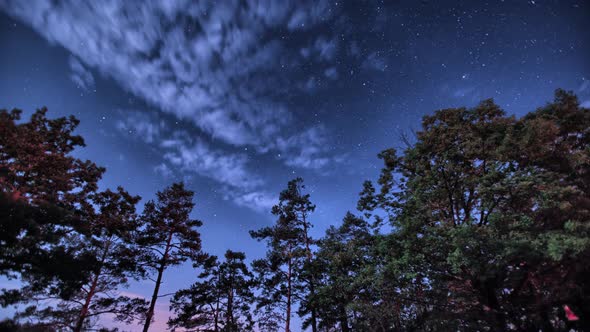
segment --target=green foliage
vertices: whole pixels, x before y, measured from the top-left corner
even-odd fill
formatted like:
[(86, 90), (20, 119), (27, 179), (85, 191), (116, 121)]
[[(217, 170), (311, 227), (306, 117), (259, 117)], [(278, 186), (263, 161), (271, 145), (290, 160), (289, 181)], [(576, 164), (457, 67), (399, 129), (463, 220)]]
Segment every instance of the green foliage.
[[(475, 328), (496, 330), (563, 329), (588, 325), (588, 284), (583, 277), (588, 274), (590, 246), (587, 230), (590, 211), (590, 156), (588, 148), (590, 141), (590, 111), (579, 107), (576, 96), (558, 89), (554, 102), (520, 119), (505, 116), (504, 112), (489, 99), (472, 109), (446, 109), (424, 118), (422, 130), (417, 133), (417, 141), (399, 156), (395, 150), (387, 150), (379, 155), (385, 161), (377, 190), (367, 183), (358, 205), (369, 217), (372, 210), (385, 210), (394, 229), (387, 266), (391, 267), (390, 282), (414, 288), (420, 281), (405, 285), (404, 278), (421, 276), (424, 291), (404, 301), (402, 286), (396, 291), (402, 300), (402, 321), (399, 329), (449, 329), (470, 330)], [(566, 304), (582, 318), (578, 322), (567, 321), (563, 309)], [(423, 314), (413, 314), (417, 307)]]

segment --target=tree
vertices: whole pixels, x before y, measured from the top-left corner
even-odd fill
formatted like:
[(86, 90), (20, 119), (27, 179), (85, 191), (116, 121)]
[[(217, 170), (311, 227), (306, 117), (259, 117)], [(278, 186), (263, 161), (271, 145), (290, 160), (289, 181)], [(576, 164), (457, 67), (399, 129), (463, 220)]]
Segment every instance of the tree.
[(91, 211), (90, 226), (90, 235), (84, 242), (85, 250), (91, 252), (97, 259), (90, 282), (81, 289), (80, 295), (83, 300), (74, 331), (81, 331), (87, 318), (107, 313), (115, 314), (118, 319), (129, 322), (137, 318), (147, 304), (141, 299), (118, 295), (114, 291), (122, 285), (126, 285), (129, 277), (138, 279), (143, 277), (145, 271), (138, 263), (135, 258), (139, 253), (135, 240), (137, 236), (136, 231), (139, 227), (135, 211), (135, 206), (140, 200), (140, 196), (132, 196), (119, 186), (117, 192), (107, 191), (92, 196), (92, 200), (98, 211)]
[(0, 181), (1, 229), (0, 272), (10, 277), (19, 277), (23, 285), (21, 291), (3, 291), (2, 306), (22, 301), (33, 304), (15, 315), (17, 319), (36, 318), (44, 328), (68, 328), (79, 331), (89, 325), (89, 319), (104, 313), (114, 313), (118, 319), (129, 320), (143, 301), (117, 295), (116, 289), (127, 282), (127, 277), (138, 271), (135, 263), (128, 259), (131, 247), (130, 232), (135, 229), (135, 205), (139, 199), (130, 195), (121, 188), (116, 192), (107, 191), (97, 194), (97, 183), (105, 170), (90, 162), (73, 158), (70, 154), (77, 147), (84, 146), (84, 139), (72, 134), (79, 122), (73, 117), (50, 120), (46, 118), (46, 108), (33, 113), (29, 122), (19, 123), (22, 111), (0, 111)]
[(171, 301), (171, 309), (178, 315), (170, 319), (168, 324), (172, 329), (179, 328), (188, 331), (221, 331), (225, 332), (252, 331), (254, 325), (250, 309), (250, 305), (254, 300), (252, 275), (244, 261), (246, 254), (228, 250), (225, 254), (225, 261), (220, 264), (215, 256), (211, 256), (203, 265), (204, 269), (199, 276), (200, 281), (196, 282), (188, 289), (178, 290)]
[(201, 221), (189, 218), (194, 206), (192, 191), (186, 190), (183, 183), (174, 183), (169, 187), (157, 193), (157, 201), (149, 201), (145, 206), (141, 219), (145, 226), (142, 232), (142, 238), (138, 241), (143, 247), (143, 260), (148, 267), (155, 271), (157, 275), (154, 290), (146, 316), (143, 331), (147, 332), (153, 318), (155, 305), (158, 297), (164, 271), (171, 266), (178, 265), (188, 260), (197, 262), (203, 258), (200, 235), (197, 228), (203, 225)]
[[(67, 249), (80, 255), (94, 258), (87, 261), (87, 269), (91, 271), (90, 276), (80, 288), (69, 296), (55, 296), (60, 291), (47, 288), (41, 295), (44, 301), (36, 301), (36, 305), (26, 310), (19, 317), (36, 318), (47, 325), (71, 328), (74, 332), (88, 329), (91, 319), (95, 319), (104, 314), (113, 314), (120, 321), (130, 322), (145, 312), (146, 304), (144, 300), (120, 295), (117, 290), (126, 285), (129, 277), (141, 278), (144, 272), (135, 259), (138, 249), (134, 242), (135, 234), (138, 224), (135, 212), (135, 206), (141, 197), (131, 195), (119, 186), (117, 192), (108, 190), (90, 196), (91, 202), (86, 213), (84, 226), (87, 230), (84, 236), (76, 233), (62, 237), (62, 243), (67, 243)], [(33, 291), (30, 300), (40, 298)]]
[[(302, 298), (302, 293), (307, 293), (307, 299), (313, 301), (315, 289), (315, 276), (311, 271), (313, 255), (311, 248), (313, 241), (309, 234), (310, 227), (309, 214), (314, 211), (315, 207), (309, 200), (309, 194), (303, 194), (304, 185), (302, 178), (296, 178), (288, 183), (287, 189), (280, 193), (278, 205), (273, 206), (272, 213), (278, 217), (276, 225), (249, 232), (253, 238), (266, 241), (269, 248), (266, 259), (253, 261), (253, 266), (258, 275), (258, 279), (262, 289), (262, 293), (257, 306), (258, 310), (264, 317), (263, 322), (267, 325), (276, 325), (276, 313), (275, 309), (284, 310), (285, 331), (290, 332), (290, 322), (293, 304)], [(304, 324), (311, 324), (313, 330), (317, 330), (317, 321), (315, 303), (308, 301), (304, 303), (302, 313), (311, 312), (311, 319)], [(301, 284), (306, 291), (301, 291)]]
[(351, 323), (355, 330), (362, 330), (360, 324), (351, 321), (350, 317), (369, 316), (358, 312), (352, 312), (353, 307), (360, 308), (359, 298), (360, 294), (367, 295), (368, 287), (364, 287), (367, 274), (376, 263), (373, 259), (374, 245), (376, 238), (371, 232), (370, 226), (366, 221), (348, 212), (343, 220), (342, 225), (338, 227), (330, 226), (325, 235), (319, 242), (319, 250), (317, 254), (315, 263), (322, 273), (317, 292), (319, 327), (328, 330), (338, 329), (343, 332), (351, 332)]
[[(5, 110), (0, 110), (0, 274), (12, 278), (25, 276), (30, 284), (29, 290), (44, 290), (50, 287), (59, 291), (61, 297), (71, 296), (87, 279), (91, 271), (83, 269), (90, 257), (84, 256), (70, 250), (61, 243), (61, 239), (68, 234), (84, 232), (84, 216), (83, 211), (89, 196), (97, 190), (97, 183), (105, 170), (92, 163), (72, 157), (71, 153), (75, 148), (84, 146), (83, 138), (72, 133), (80, 122), (73, 117), (50, 120), (46, 118), (47, 109), (37, 110), (31, 117), (29, 122), (19, 123), (22, 111), (16, 109), (9, 112)], [(3, 291), (0, 301), (0, 305), (5, 306), (26, 299), (19, 291)], [(70, 266), (78, 266), (81, 268), (72, 270)]]
[[(573, 326), (587, 328), (588, 282), (583, 277), (589, 273), (590, 243), (588, 236), (587, 219), (590, 209), (590, 148), (590, 110), (581, 108), (574, 95), (558, 89), (554, 102), (520, 119), (505, 116), (504, 112), (489, 99), (472, 109), (446, 109), (424, 118), (422, 131), (417, 133), (417, 142), (400, 155), (394, 150), (386, 150), (380, 154), (385, 166), (379, 179), (380, 190), (376, 191), (373, 186), (366, 185), (359, 205), (367, 211), (379, 208), (387, 213), (394, 231), (389, 238), (393, 252), (385, 270), (401, 289), (411, 287), (416, 295), (412, 298), (403, 300), (404, 328), (428, 330), (445, 329), (540, 330), (565, 330)], [(566, 317), (567, 310), (583, 318), (575, 322)]]

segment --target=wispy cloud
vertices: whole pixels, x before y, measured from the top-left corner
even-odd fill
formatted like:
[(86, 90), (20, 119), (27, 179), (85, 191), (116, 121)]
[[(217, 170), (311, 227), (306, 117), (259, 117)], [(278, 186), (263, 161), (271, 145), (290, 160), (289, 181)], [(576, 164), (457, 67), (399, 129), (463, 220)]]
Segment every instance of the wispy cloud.
[(173, 172), (169, 166), (164, 162), (154, 167), (154, 171), (158, 174), (165, 178), (170, 178), (173, 174)]
[(262, 189), (266, 182), (248, 166), (249, 158), (247, 154), (242, 152), (230, 152), (214, 147), (204, 139), (190, 134), (184, 130), (173, 129), (171, 125), (147, 112), (133, 111), (121, 111), (122, 119), (117, 122), (116, 126), (122, 134), (128, 135), (149, 144), (162, 155), (162, 161), (154, 168), (154, 172), (165, 177), (172, 177), (175, 173), (185, 178), (198, 175), (218, 182), (224, 199), (232, 201), (238, 205), (248, 207), (258, 211), (269, 211), (274, 196), (267, 193)]
[(70, 79), (80, 88), (86, 91), (93, 89), (95, 85), (94, 77), (90, 71), (75, 57), (71, 56), (69, 60), (69, 65), (71, 70)]
[(221, 183), (246, 190), (260, 186), (264, 182), (257, 176), (247, 170), (247, 157), (243, 154), (227, 154), (219, 150), (215, 150), (202, 141), (197, 139), (192, 142), (185, 142), (175, 145), (169, 147), (168, 152), (164, 154), (164, 159), (181, 171), (188, 172), (194, 172), (213, 179)]
[(226, 191), (224, 199), (232, 200), (235, 203), (240, 206), (251, 208), (259, 212), (267, 212), (271, 210), (272, 206), (278, 203), (278, 199), (276, 194), (272, 194), (262, 191), (257, 191), (241, 193), (237, 192), (230, 191)]
[(332, 156), (329, 153), (327, 130), (324, 126), (312, 126), (301, 132), (286, 139), (279, 139), (277, 146), (280, 153), (279, 158), (283, 160), (289, 166), (320, 170), (329, 164), (340, 162), (342, 158), (342, 155)]
[[(232, 145), (252, 145), (263, 151), (276, 149), (277, 140), (284, 139), (298, 131), (288, 124), (292, 113), (277, 95), (301, 86), (286, 75), (287, 71), (296, 71), (300, 62), (304, 60), (297, 52), (293, 52), (280, 40), (269, 38), (271, 32), (279, 29), (306, 30), (331, 18), (335, 12), (327, 1), (253, 1), (245, 3), (236, 1), (211, 2), (207, 1), (119, 2), (38, 1), (28, 2), (6, 0), (0, 2), (0, 6), (10, 14), (27, 22), (50, 41), (63, 46), (84, 63), (114, 78), (125, 88), (154, 105), (182, 119), (186, 119), (216, 139)], [(312, 43), (319, 61), (332, 61), (336, 51), (336, 40), (326, 37), (301, 42)], [(78, 60), (72, 62), (81, 74), (74, 79), (82, 86), (88, 86), (89, 80)]]
[(584, 77), (583, 80), (579, 87), (577, 92), (580, 93), (587, 92), (585, 91), (590, 90), (590, 80), (586, 80)]
[[(151, 105), (157, 112), (124, 111), (122, 119), (116, 125), (120, 131), (144, 141), (161, 154), (162, 158), (154, 170), (163, 176), (183, 176), (198, 175), (215, 180), (231, 192), (225, 197), (240, 205), (253, 205), (267, 210), (273, 198), (264, 191), (265, 181), (248, 163), (253, 154), (270, 154), (287, 166), (321, 171), (339, 159), (329, 148), (329, 132), (320, 125), (311, 125), (291, 108), (294, 95), (312, 92), (319, 88), (323, 79), (337, 80), (339, 71), (340, 33), (315, 35), (312, 30), (338, 17), (338, 7), (326, 0), (282, 1), (257, 0), (245, 2), (235, 1), (186, 1), (182, 0), (138, 2), (33, 1), (0, 0), (0, 8), (31, 26), (49, 41), (62, 46), (71, 52), (72, 79), (81, 87), (87, 89), (95, 84), (90, 70), (99, 71)], [(160, 111), (167, 113), (183, 124), (183, 131), (164, 121)], [(300, 38), (287, 42), (280, 36), (295, 32)], [(318, 67), (318, 73), (301, 72), (302, 65)]]
[(590, 80), (586, 79), (587, 78), (582, 78), (582, 81), (578, 88), (576, 92), (580, 98), (580, 99), (582, 99), (580, 106), (586, 108), (590, 108)]
[(338, 47), (338, 41), (336, 38), (330, 39), (324, 36), (319, 36), (310, 46), (302, 48), (300, 52), (303, 57), (307, 59), (313, 58), (321, 61), (325, 61), (329, 62), (335, 58)]
[(334, 67), (330, 67), (324, 71), (324, 75), (328, 78), (333, 80), (337, 79), (339, 75), (337, 69)]
[(119, 112), (126, 114), (123, 118), (116, 122), (116, 127), (121, 131), (139, 138), (148, 143), (152, 143), (160, 138), (162, 131), (166, 129), (166, 123), (162, 120), (158, 120), (156, 117), (149, 113), (138, 111), (128, 110)]
[(363, 68), (367, 69), (371, 69), (383, 72), (384, 71), (388, 68), (388, 64), (385, 58), (382, 56), (377, 52), (371, 52), (364, 61), (362, 65)]

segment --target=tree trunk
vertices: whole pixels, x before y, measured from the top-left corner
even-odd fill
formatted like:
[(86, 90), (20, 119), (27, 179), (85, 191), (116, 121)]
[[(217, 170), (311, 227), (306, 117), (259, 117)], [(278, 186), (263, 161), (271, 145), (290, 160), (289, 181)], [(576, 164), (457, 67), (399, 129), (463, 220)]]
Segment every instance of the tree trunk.
[[(214, 328), (214, 332), (219, 332), (219, 315), (220, 309), (221, 293), (217, 292), (216, 293), (216, 303), (214, 313), (214, 324), (215, 324)], [(217, 281), (216, 281), (219, 285), (221, 278), (221, 272), (218, 268), (217, 275), (216, 274)]]
[(155, 309), (155, 305), (157, 300), (160, 286), (164, 269), (165, 267), (163, 261), (158, 269), (158, 274), (153, 294), (150, 302), (150, 306), (146, 316), (146, 320), (144, 324), (143, 331), (143, 332), (147, 332), (151, 323), (151, 321), (153, 317)]
[[(308, 235), (308, 225), (306, 220), (306, 216), (305, 212), (302, 212), (302, 217), (304, 229), (304, 234), (305, 240), (307, 261), (310, 268), (311, 268), (312, 258), (312, 253), (310, 247), (310, 239)], [(316, 311), (315, 304), (311, 303), (311, 322), (312, 332), (317, 332), (317, 315)], [(315, 284), (314, 275), (313, 271), (310, 271), (309, 278), (310, 296), (313, 300), (315, 297)]]
[[(311, 320), (312, 332), (317, 332), (317, 316), (316, 312), (315, 303), (311, 303)], [(313, 279), (313, 276), (310, 276), (310, 294), (313, 300), (315, 301), (315, 283)]]
[(346, 309), (343, 307), (341, 307), (340, 310), (340, 318), (341, 332), (350, 332), (347, 319)]
[(292, 264), (291, 251), (289, 247), (288, 269), (288, 270), (287, 279), (288, 277), (287, 298), (286, 318), (285, 323), (285, 332), (290, 332), (290, 328), (291, 308), (291, 302), (292, 280), (291, 282), (292, 276)]
[(216, 302), (216, 305), (214, 317), (214, 325), (215, 323), (214, 331), (217, 332), (219, 331), (219, 306), (220, 304), (219, 295)]
[(153, 294), (150, 302), (150, 306), (146, 316), (146, 320), (143, 328), (143, 332), (148, 332), (151, 321), (154, 315), (155, 305), (158, 297), (159, 289), (161, 284), (163, 273), (166, 267), (170, 245), (172, 238), (172, 233), (170, 233), (167, 240), (166, 248), (158, 269), (158, 274)]
[(89, 307), (93, 296), (96, 290), (100, 273), (100, 272), (95, 275), (95, 276), (92, 283), (85, 300), (85, 302), (81, 310), (75, 327), (73, 331), (78, 332), (82, 331), (83, 325), (84, 322), (87, 316)]
[(226, 325), (226, 329), (228, 329), (229, 327), (229, 331), (234, 331), (235, 329), (234, 323), (233, 304), (233, 289), (229, 291), (228, 295)]
[(83, 306), (80, 312), (76, 325), (73, 330), (74, 332), (78, 332), (82, 331), (83, 325), (86, 319), (92, 299), (95, 294), (98, 283), (102, 270), (105, 261), (108, 254), (111, 239), (110, 238), (106, 245), (101, 258), (99, 269), (95, 275), (93, 279), (92, 283), (87, 295)]

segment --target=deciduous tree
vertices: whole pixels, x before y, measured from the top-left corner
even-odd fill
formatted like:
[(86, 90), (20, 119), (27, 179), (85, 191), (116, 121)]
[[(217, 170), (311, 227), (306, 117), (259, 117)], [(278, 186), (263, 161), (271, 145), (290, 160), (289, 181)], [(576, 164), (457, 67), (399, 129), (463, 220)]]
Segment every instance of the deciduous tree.
[[(489, 99), (472, 109), (445, 109), (424, 118), (422, 130), (417, 133), (417, 142), (400, 155), (394, 150), (387, 150), (380, 154), (385, 166), (378, 182), (381, 190), (371, 190), (371, 186), (366, 186), (360, 205), (371, 210), (377, 207), (387, 212), (394, 230), (391, 236), (391, 244), (398, 253), (391, 255), (392, 279), (417, 289), (415, 298), (404, 301), (404, 310), (410, 318), (406, 325), (422, 329), (470, 329), (474, 328), (536, 330), (565, 329), (572, 324), (587, 326), (588, 282), (582, 277), (588, 274), (590, 251), (587, 222), (590, 209), (589, 173), (590, 111), (580, 107), (576, 97), (559, 89), (554, 102), (520, 119), (509, 117)], [(565, 306), (582, 318), (576, 323), (569, 321), (565, 314)], [(415, 279), (411, 284), (403, 281), (409, 277)]]

